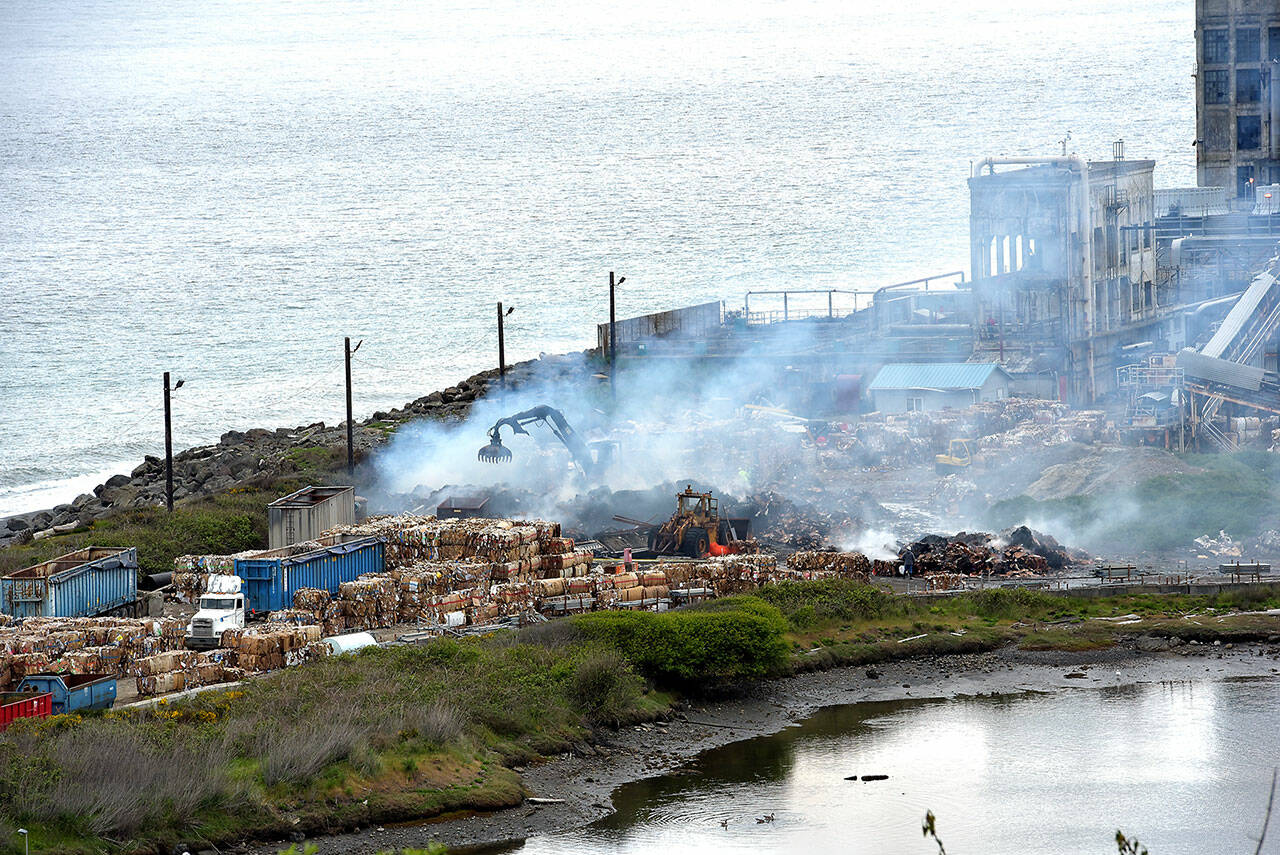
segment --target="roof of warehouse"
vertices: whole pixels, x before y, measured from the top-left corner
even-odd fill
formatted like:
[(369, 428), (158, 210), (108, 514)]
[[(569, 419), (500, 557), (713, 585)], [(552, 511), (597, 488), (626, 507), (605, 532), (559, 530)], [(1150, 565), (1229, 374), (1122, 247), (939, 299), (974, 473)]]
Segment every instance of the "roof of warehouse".
[(1005, 373), (998, 363), (932, 363), (910, 364), (901, 363), (884, 365), (869, 386), (868, 390), (935, 389), (941, 390), (981, 388), (995, 371)]

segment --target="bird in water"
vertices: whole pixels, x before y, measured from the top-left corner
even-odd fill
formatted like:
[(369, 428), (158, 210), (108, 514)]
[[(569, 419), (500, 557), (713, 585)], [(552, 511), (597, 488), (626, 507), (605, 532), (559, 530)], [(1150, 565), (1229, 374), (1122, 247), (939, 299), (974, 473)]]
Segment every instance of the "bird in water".
[(720, 821), (720, 826), (721, 824), (722, 828), (727, 829), (729, 823), (730, 822), (726, 819)]
[(768, 822), (773, 822), (775, 817), (773, 812), (761, 818), (757, 818), (757, 823), (760, 824)]

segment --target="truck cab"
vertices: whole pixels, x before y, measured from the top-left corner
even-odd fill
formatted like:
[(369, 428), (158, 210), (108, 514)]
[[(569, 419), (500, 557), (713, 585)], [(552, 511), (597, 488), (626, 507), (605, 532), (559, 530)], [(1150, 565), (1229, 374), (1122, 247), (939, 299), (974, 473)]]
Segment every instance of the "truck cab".
[(208, 591), (200, 596), (198, 610), (189, 623), (184, 644), (189, 649), (210, 649), (219, 647), (224, 630), (242, 628), (246, 625), (245, 595), (240, 589), (240, 578), (232, 576), (211, 576)]

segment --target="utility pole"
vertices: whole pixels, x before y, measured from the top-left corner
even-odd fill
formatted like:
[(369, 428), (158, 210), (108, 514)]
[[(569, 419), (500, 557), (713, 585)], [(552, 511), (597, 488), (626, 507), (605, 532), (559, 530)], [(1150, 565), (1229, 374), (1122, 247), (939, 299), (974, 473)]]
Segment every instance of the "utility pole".
[(349, 475), (353, 475), (354, 471), (353, 418), (351, 368), (351, 357), (353, 352), (349, 337), (344, 337), (345, 370), (346, 414), (347, 460), (347, 470)]
[(497, 327), (498, 337), (499, 377), (500, 387), (505, 390), (505, 355), (504, 332), (504, 318), (503, 305), (500, 300), (497, 304)]
[(615, 381), (616, 365), (616, 313), (615, 288), (626, 280), (626, 276), (618, 277), (615, 282), (615, 273), (610, 270), (609, 277), (609, 350), (608, 356), (610, 389), (612, 398), (616, 401), (616, 385)]
[(173, 509), (173, 479), (171, 422), (170, 381), (170, 372), (165, 371), (163, 376), (164, 423), (165, 441), (165, 484), (166, 506), (170, 513)]

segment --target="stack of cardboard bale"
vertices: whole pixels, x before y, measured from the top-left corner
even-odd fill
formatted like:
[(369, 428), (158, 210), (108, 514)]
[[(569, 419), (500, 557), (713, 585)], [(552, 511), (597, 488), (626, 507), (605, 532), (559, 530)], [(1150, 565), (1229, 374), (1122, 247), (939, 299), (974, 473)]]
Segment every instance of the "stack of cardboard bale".
[(712, 558), (708, 561), (708, 574), (713, 588), (717, 596), (723, 596), (751, 591), (773, 580), (777, 574), (777, 556), (770, 554), (757, 554), (721, 556)]
[(133, 661), (182, 646), (186, 624), (176, 619), (135, 619), (99, 617), (94, 618), (29, 618), (0, 629), (0, 691), (9, 690), (27, 674), (50, 671), (71, 674), (100, 674), (124, 677)]
[(871, 562), (864, 554), (856, 552), (843, 552), (812, 551), (795, 553), (787, 559), (788, 575), (794, 578), (808, 579), (836, 577), (868, 582), (871, 570)]
[(299, 625), (270, 622), (264, 625), (241, 629), (228, 630), (222, 635), (221, 647), (207, 651), (172, 650), (136, 660), (130, 666), (129, 673), (136, 677), (139, 695), (155, 695), (243, 679), (248, 674), (290, 667), (328, 655), (330, 648), (320, 641), (320, 627), (313, 625)]
[(183, 555), (174, 559), (172, 583), (176, 598), (181, 602), (194, 603), (207, 591), (208, 579), (210, 575), (235, 575), (235, 560), (244, 559), (260, 554), (261, 550), (253, 550), (230, 555)]
[(342, 583), (335, 599), (340, 605), (344, 623), (347, 631), (363, 631), (394, 625), (398, 619), (399, 584), (388, 574), (366, 574), (353, 581)]
[(321, 628), (315, 625), (292, 626), (276, 624), (268, 624), (262, 627), (227, 630), (221, 639), (222, 647), (236, 650), (236, 665), (246, 673), (270, 671), (293, 666), (328, 655), (329, 646), (321, 641)]

